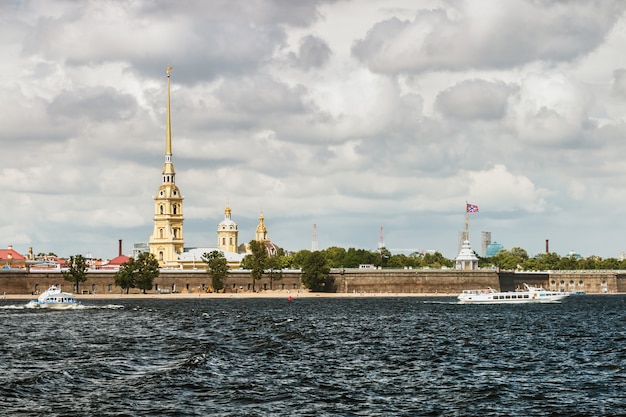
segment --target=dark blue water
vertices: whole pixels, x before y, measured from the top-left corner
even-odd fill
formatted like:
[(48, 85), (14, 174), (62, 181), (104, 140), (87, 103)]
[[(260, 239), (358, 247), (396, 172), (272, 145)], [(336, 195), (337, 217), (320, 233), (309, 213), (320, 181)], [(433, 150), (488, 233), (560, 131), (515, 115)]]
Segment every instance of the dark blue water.
[(258, 299), (116, 300), (117, 306), (102, 300), (87, 301), (85, 310), (43, 311), (23, 309), (17, 301), (0, 301), (0, 414), (15, 416), (496, 416), (626, 416), (626, 296), (582, 296), (557, 305), (457, 305), (453, 299), (400, 298), (306, 299)]

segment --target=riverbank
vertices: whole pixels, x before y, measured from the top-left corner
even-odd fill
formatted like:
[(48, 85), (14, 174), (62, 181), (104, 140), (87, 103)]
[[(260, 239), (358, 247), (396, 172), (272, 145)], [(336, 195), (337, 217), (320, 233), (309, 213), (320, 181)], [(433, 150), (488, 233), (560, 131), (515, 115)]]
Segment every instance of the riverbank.
[[(129, 299), (196, 299), (201, 298), (205, 299), (260, 298), (281, 298), (288, 299), (290, 296), (292, 299), (303, 298), (341, 298), (374, 297), (380, 298), (385, 297), (448, 297), (455, 296), (458, 294), (428, 293), (401, 293), (397, 292), (391, 293), (327, 293), (303, 291), (292, 291), (279, 290), (273, 291), (226, 293), (203, 293), (199, 292), (193, 293), (151, 293), (143, 294), (139, 293), (123, 294), (76, 294), (76, 298), (83, 301), (93, 299), (116, 300)], [(6, 294), (2, 299), (11, 300), (29, 300), (37, 298), (37, 295), (23, 294)]]

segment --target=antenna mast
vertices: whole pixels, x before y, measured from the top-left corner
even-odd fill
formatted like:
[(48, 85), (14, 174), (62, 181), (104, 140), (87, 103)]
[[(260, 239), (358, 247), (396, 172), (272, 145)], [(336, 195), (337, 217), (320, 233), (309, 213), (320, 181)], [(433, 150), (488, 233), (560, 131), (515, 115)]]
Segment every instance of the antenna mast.
[(316, 224), (313, 224), (312, 241), (311, 251), (316, 251), (318, 250), (317, 235), (317, 231)]

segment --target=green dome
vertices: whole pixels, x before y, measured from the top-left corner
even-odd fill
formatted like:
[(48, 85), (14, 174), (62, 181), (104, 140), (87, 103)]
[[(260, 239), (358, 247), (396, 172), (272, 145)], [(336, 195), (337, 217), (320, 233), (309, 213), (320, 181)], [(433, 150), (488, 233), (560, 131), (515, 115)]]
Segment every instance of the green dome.
[(486, 251), (486, 257), (489, 258), (495, 256), (498, 252), (504, 248), (503, 245), (495, 241), (493, 242), (487, 246)]

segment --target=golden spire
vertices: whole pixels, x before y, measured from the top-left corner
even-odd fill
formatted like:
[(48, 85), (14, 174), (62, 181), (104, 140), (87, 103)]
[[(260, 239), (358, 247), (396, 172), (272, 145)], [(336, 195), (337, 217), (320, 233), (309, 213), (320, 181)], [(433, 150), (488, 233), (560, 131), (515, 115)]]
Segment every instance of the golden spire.
[(170, 104), (170, 74), (173, 66), (168, 66), (166, 70), (168, 82), (167, 87), (167, 98), (166, 131), (166, 155), (172, 155), (171, 136), (171, 127)]
[(267, 229), (265, 225), (264, 224), (264, 217), (262, 211), (261, 212), (259, 218), (260, 223), (257, 227), (256, 232), (256, 240), (261, 242), (267, 240)]
[(227, 201), (226, 207), (224, 211), (225, 215), (225, 219), (231, 219), (231, 209), (228, 200)]
[(167, 85), (167, 97), (166, 120), (166, 137), (165, 160), (162, 173), (163, 179), (163, 183), (175, 183), (175, 172), (172, 160), (172, 140), (171, 133), (170, 88), (170, 74), (173, 67), (168, 66), (166, 70), (168, 82)]

